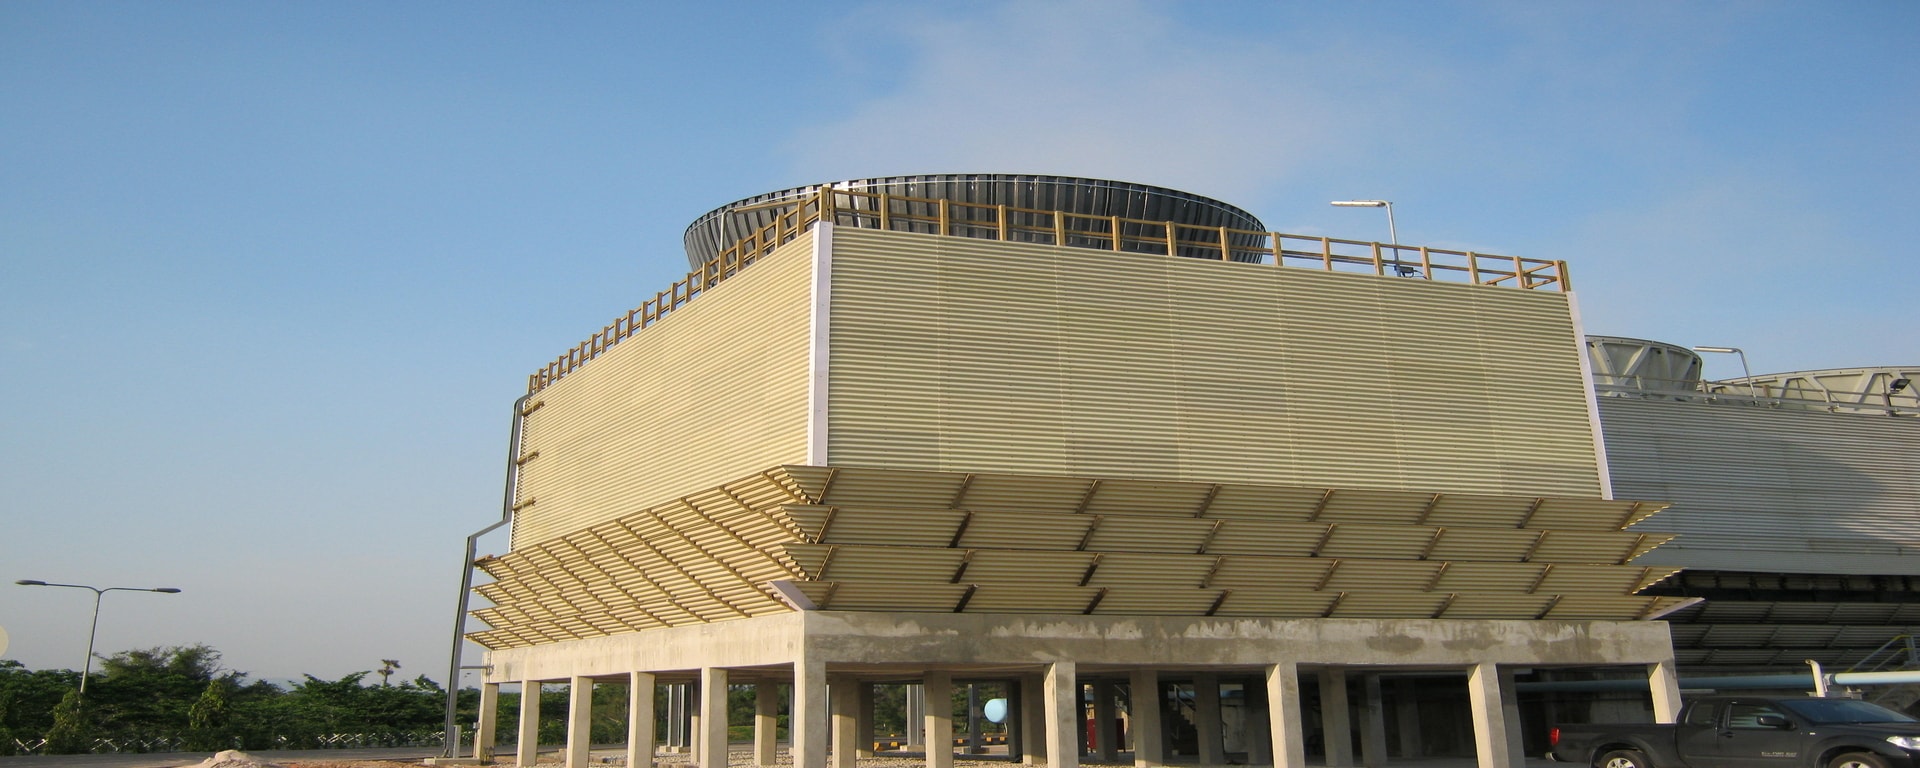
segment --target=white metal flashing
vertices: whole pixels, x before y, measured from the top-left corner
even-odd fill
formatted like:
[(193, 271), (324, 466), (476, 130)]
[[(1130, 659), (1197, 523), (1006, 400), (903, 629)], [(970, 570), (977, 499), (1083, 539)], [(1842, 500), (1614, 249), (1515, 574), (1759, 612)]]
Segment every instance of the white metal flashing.
[(1569, 291), (1564, 294), (1568, 303), (1574, 334), (1574, 344), (1578, 357), (1581, 379), (1589, 415), (1602, 498), (1612, 500), (1614, 496), (1607, 451), (1605, 445), (1590, 355), (1586, 341), (1586, 333), (1575, 292)]
[(809, 343), (809, 365), (807, 435), (807, 463), (816, 466), (828, 464), (828, 389), (833, 223), (821, 221), (812, 229), (813, 245), (813, 262), (811, 292), (811, 333)]

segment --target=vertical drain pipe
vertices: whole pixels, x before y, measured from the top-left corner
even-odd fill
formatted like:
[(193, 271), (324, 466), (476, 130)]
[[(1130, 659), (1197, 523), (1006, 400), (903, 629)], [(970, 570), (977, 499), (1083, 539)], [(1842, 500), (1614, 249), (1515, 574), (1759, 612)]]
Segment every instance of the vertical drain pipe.
[(517, 467), (524, 416), (524, 404), (534, 394), (530, 392), (514, 401), (511, 425), (504, 496), (500, 520), (467, 536), (460, 589), (453, 631), (451, 656), (446, 692), (445, 717), (442, 758), (457, 758), (459, 753), (457, 713), (458, 684), (464, 645), (464, 630), (469, 608), (475, 558), (478, 538), (511, 522), (517, 486)]

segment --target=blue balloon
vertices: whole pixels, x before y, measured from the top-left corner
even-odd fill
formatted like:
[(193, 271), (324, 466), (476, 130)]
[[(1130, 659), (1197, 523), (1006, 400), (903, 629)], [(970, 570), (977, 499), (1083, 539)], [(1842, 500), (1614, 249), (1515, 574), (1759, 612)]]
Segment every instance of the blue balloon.
[(987, 701), (983, 707), (984, 717), (989, 721), (996, 724), (1003, 723), (1008, 713), (1008, 701), (1004, 698), (995, 698)]

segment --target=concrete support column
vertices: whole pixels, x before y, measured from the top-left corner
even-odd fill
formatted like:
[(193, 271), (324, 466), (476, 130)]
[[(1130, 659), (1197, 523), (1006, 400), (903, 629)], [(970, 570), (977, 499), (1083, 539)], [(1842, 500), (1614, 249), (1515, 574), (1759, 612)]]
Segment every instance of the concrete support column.
[(1164, 738), (1162, 731), (1158, 674), (1153, 669), (1136, 669), (1131, 673), (1130, 686), (1129, 718), (1134, 756), (1136, 768), (1148, 768), (1161, 765), (1164, 759), (1162, 748)]
[(1478, 768), (1523, 768), (1524, 754), (1512, 744), (1518, 737), (1517, 729), (1510, 733), (1506, 710), (1508, 706), (1502, 695), (1510, 692), (1510, 685), (1502, 685), (1502, 673), (1493, 662), (1477, 664), (1469, 670), (1468, 685), (1472, 718), (1475, 735)]
[(695, 767), (704, 765), (701, 749), (703, 741), (701, 702), (701, 689), (699, 681), (695, 681), (684, 685), (683, 690), (686, 700), (684, 707), (687, 725), (685, 731), (686, 751)]
[(499, 683), (482, 683), (481, 687), (478, 718), (476, 726), (474, 756), (478, 762), (485, 764), (492, 761), (497, 739)]
[(1361, 732), (1361, 763), (1368, 768), (1381, 768), (1387, 761), (1386, 720), (1386, 707), (1380, 677), (1373, 674), (1363, 675), (1364, 699), (1362, 709)]
[(1413, 679), (1403, 678), (1396, 680), (1395, 695), (1396, 722), (1398, 731), (1399, 752), (1400, 758), (1415, 759), (1424, 756), (1420, 738), (1419, 711), (1416, 685)]
[(644, 672), (630, 672), (629, 677), (629, 690), (627, 736), (627, 768), (652, 768), (656, 749), (655, 716), (655, 675)]
[(1044, 686), (1047, 751), (1048, 764), (1052, 768), (1077, 768), (1079, 761), (1081, 707), (1080, 690), (1077, 682), (1076, 663), (1072, 661), (1056, 661), (1049, 665), (1045, 674)]
[(952, 711), (951, 700), (952, 686), (950, 673), (945, 671), (929, 671), (924, 674), (922, 683), (927, 704), (924, 719), (926, 765), (930, 768), (952, 768), (954, 761)]
[(1094, 756), (1103, 763), (1115, 760), (1118, 749), (1116, 691), (1112, 681), (1104, 679), (1092, 681), (1095, 739)]
[(777, 726), (780, 703), (776, 683), (762, 679), (755, 687), (754, 750), (754, 763), (763, 768), (771, 768), (777, 764), (778, 756)]
[(1201, 764), (1212, 766), (1225, 764), (1220, 695), (1220, 689), (1217, 676), (1211, 673), (1196, 673), (1194, 677), (1194, 688), (1196, 719), (1198, 760)]
[(522, 690), (520, 704), (517, 752), (517, 763), (521, 766), (531, 766), (537, 761), (540, 711), (540, 681), (528, 680), (521, 683)]
[(863, 681), (856, 683), (857, 699), (856, 726), (857, 732), (856, 757), (874, 757), (875, 708), (876, 704), (875, 687), (871, 684)]
[(1264, 685), (1260, 690), (1250, 687), (1244, 692), (1247, 703), (1247, 714), (1243, 741), (1247, 747), (1247, 764), (1252, 765), (1271, 765), (1273, 761), (1272, 744), (1270, 739), (1271, 725), (1269, 708), (1264, 703), (1264, 696), (1255, 692), (1263, 693)]
[(569, 706), (567, 722), (567, 740), (564, 759), (566, 768), (587, 768), (591, 743), (591, 719), (593, 682), (591, 678), (575, 676), (569, 680)]
[(828, 742), (829, 738), (826, 672), (824, 662), (802, 660), (794, 664), (793, 697), (789, 720), (792, 760), (794, 768), (827, 768)]
[(1021, 709), (1020, 713), (1024, 762), (1028, 765), (1043, 765), (1047, 763), (1048, 748), (1047, 705), (1045, 697), (1044, 675), (1030, 675), (1023, 677), (1021, 685)]
[(907, 684), (905, 688), (904, 742), (907, 747), (914, 747), (924, 744), (924, 716), (925, 700), (923, 687), (918, 684)]
[(832, 745), (830, 755), (830, 768), (856, 768), (857, 762), (858, 705), (858, 691), (855, 682), (847, 678), (835, 676), (829, 678), (829, 689), (831, 732)]
[(1328, 668), (1319, 672), (1322, 729), (1325, 748), (1326, 765), (1330, 768), (1340, 768), (1354, 765), (1351, 743), (1352, 739), (1345, 670)]
[(1671, 724), (1676, 723), (1681, 705), (1680, 692), (1674, 662), (1670, 660), (1647, 665), (1647, 670), (1652, 699), (1653, 710), (1656, 723)]
[(686, 684), (675, 683), (666, 686), (667, 709), (666, 718), (666, 745), (671, 752), (685, 752), (688, 745), (686, 730), (687, 713), (685, 696), (686, 692)]
[(1272, 754), (1276, 768), (1306, 768), (1304, 727), (1301, 718), (1301, 711), (1298, 668), (1295, 662), (1281, 662), (1266, 669), (1266, 686)]
[(700, 713), (699, 754), (703, 768), (725, 768), (728, 764), (728, 669), (715, 667), (706, 667), (701, 669), (700, 692)]

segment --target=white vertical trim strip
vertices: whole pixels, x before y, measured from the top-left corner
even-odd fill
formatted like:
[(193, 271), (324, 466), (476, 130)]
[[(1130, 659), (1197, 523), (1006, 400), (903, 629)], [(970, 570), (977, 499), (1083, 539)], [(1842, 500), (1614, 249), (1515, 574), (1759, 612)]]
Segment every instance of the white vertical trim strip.
[(1586, 332), (1575, 293), (1567, 291), (1566, 296), (1573, 327), (1582, 383), (1588, 409), (1598, 469), (1598, 476), (1602, 498), (1614, 499), (1608, 453), (1606, 449)]
[(811, 331), (809, 345), (809, 363), (807, 435), (807, 464), (815, 466), (828, 465), (828, 415), (831, 287), (833, 223), (823, 221), (816, 224), (813, 230), (813, 261), (811, 295)]

